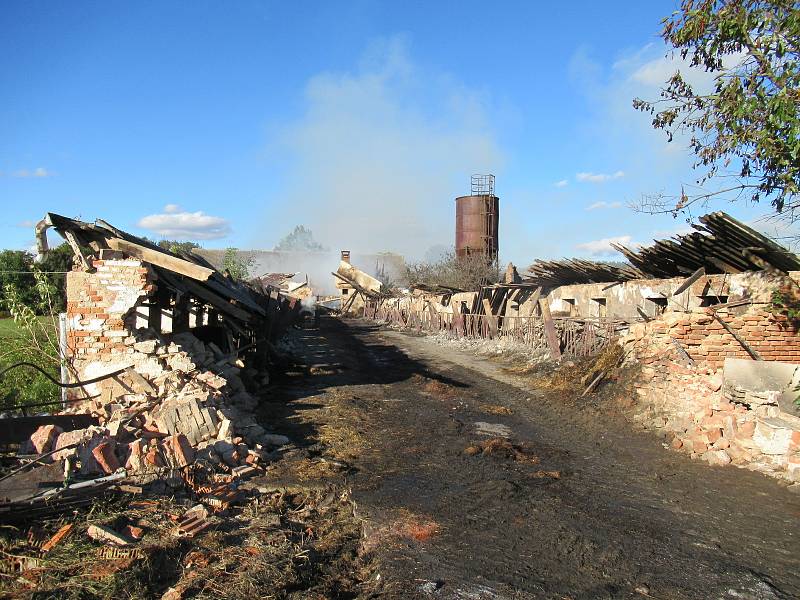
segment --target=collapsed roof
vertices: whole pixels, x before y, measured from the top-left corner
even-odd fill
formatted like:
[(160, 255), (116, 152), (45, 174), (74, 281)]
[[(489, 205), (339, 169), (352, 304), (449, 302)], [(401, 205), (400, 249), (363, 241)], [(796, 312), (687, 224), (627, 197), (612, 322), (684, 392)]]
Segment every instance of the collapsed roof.
[(160, 247), (147, 240), (125, 232), (100, 219), (91, 224), (52, 213), (48, 213), (44, 219), (37, 224), (37, 248), (41, 253), (47, 250), (46, 230), (51, 227), (65, 238), (87, 271), (93, 270), (85, 248), (91, 248), (98, 253), (102, 250), (116, 250), (151, 264), (163, 286), (176, 292), (196, 297), (220, 312), (234, 329), (246, 330), (267, 317), (267, 312), (254, 290), (221, 274), (202, 258), (194, 254), (173, 252)]
[(794, 253), (724, 212), (718, 211), (699, 218), (700, 224), (693, 224), (694, 232), (665, 240), (655, 241), (653, 245), (634, 249), (618, 244), (611, 245), (623, 254), (630, 264), (618, 264), (575, 259), (556, 260), (552, 261), (536, 260), (529, 268), (529, 282), (546, 287), (590, 283), (622, 282), (634, 279), (679, 277), (689, 275), (702, 268), (709, 274), (736, 273), (773, 268), (784, 272), (800, 270), (800, 258)]
[(800, 270), (800, 258), (794, 253), (722, 211), (718, 211), (698, 218), (701, 224), (692, 224), (695, 231), (689, 234), (675, 236), (668, 240), (657, 241), (651, 246), (633, 250), (621, 245), (611, 244), (618, 250), (636, 267), (651, 277), (664, 278), (688, 275), (703, 267), (706, 273), (735, 273), (764, 270), (771, 267), (785, 272)]
[(551, 261), (537, 260), (529, 267), (530, 281), (542, 287), (556, 287), (562, 285), (624, 281), (643, 277), (642, 272), (632, 266), (623, 264), (614, 264), (578, 259), (564, 259)]

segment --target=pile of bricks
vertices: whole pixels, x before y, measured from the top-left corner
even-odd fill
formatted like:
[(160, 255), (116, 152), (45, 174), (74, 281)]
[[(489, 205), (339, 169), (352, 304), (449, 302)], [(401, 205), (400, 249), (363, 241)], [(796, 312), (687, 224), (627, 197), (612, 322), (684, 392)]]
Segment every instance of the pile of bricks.
[(69, 459), (81, 475), (109, 474), (124, 468), (128, 474), (147, 478), (162, 475), (166, 470), (181, 468), (199, 461), (218, 472), (230, 472), (238, 468), (256, 467), (267, 459), (271, 450), (289, 442), (288, 438), (268, 432), (256, 422), (253, 412), (258, 402), (245, 388), (242, 378), (244, 365), (233, 356), (224, 355), (214, 343), (205, 344), (190, 333), (160, 336), (149, 330), (138, 330), (135, 336), (121, 338), (120, 345), (132, 351), (124, 355), (135, 368), (97, 384), (98, 398), (74, 406), (64, 412), (88, 412), (100, 418), (100, 426), (65, 432), (52, 425), (42, 426), (31, 437), (22, 452), (40, 454), (62, 449), (51, 456), (53, 460)]
[[(648, 427), (663, 431), (670, 440), (671, 447), (716, 465), (734, 464), (794, 482), (800, 482), (800, 418), (787, 412), (779, 404), (780, 390), (756, 392), (739, 388), (726, 379), (723, 367), (727, 358), (751, 358), (742, 345), (711, 315), (711, 309), (698, 309), (690, 313), (667, 312), (658, 319), (633, 325), (622, 341), (630, 361), (640, 363), (641, 369), (635, 384), (637, 399), (634, 418)], [(724, 314), (725, 321), (766, 360), (800, 363), (800, 339), (782, 316), (759, 310), (752, 310), (736, 316)]]

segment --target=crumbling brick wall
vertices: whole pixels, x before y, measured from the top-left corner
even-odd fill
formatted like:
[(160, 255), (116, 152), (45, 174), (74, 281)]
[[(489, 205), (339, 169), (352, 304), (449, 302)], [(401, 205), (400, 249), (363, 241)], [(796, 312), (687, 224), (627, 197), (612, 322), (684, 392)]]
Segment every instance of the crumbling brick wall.
[[(631, 326), (629, 333), (621, 340), (629, 359), (642, 365), (636, 385), (638, 420), (650, 428), (660, 430), (668, 437), (673, 448), (718, 465), (731, 463), (792, 481), (800, 481), (800, 418), (784, 412), (777, 399), (738, 394), (724, 383), (723, 368), (726, 358), (752, 359), (742, 344), (713, 317), (713, 307), (696, 309), (689, 313), (667, 312), (657, 319)], [(767, 310), (766, 305), (755, 305), (749, 308), (717, 309), (717, 314), (753, 349), (766, 361), (800, 363), (800, 337), (786, 317)]]
[[(258, 400), (247, 391), (242, 375), (246, 365), (236, 352), (224, 351), (213, 342), (203, 343), (190, 331), (164, 333), (147, 326), (149, 304), (156, 296), (158, 279), (151, 266), (121, 253), (103, 250), (100, 259), (93, 261), (94, 272), (71, 271), (67, 277), (67, 326), (68, 354), (76, 378), (83, 382), (122, 369), (133, 368), (101, 381), (71, 391), (71, 399), (89, 401), (71, 403), (65, 411), (87, 413), (99, 417), (99, 426), (64, 432), (51, 427), (37, 431), (28, 444), (37, 452), (62, 449), (52, 459), (77, 458), (81, 475), (109, 474), (124, 466), (128, 474), (147, 479), (162, 475), (170, 469), (186, 467), (197, 459), (223, 472), (252, 467), (268, 455), (268, 449), (289, 442), (286, 437), (268, 432), (253, 417)], [(268, 382), (268, 374), (248, 373), (249, 382)]]
[[(103, 251), (103, 258), (93, 261), (94, 272), (73, 271), (67, 274), (67, 352), (77, 377), (83, 381), (134, 363), (135, 353), (132, 344), (136, 341), (132, 333), (136, 329), (137, 313), (136, 308), (155, 290), (154, 273), (139, 260), (124, 257), (121, 253)], [(110, 381), (92, 389), (98, 391), (114, 383)], [(77, 391), (72, 395), (79, 394), (84, 392)]]
[[(637, 353), (641, 362), (647, 364), (658, 360), (662, 347), (672, 345), (670, 338), (675, 340), (693, 360), (705, 367), (722, 368), (726, 357), (751, 358), (749, 352), (713, 315), (715, 309), (711, 308), (697, 309), (690, 313), (667, 313), (661, 318), (646, 324), (638, 324), (631, 327), (631, 335), (634, 340), (648, 338), (650, 342), (649, 347), (641, 346)], [(791, 362), (800, 362), (800, 338), (795, 328), (786, 316), (774, 313), (762, 307), (756, 307), (743, 314), (733, 314), (734, 309), (721, 308), (715, 312), (739, 337), (765, 360)]]

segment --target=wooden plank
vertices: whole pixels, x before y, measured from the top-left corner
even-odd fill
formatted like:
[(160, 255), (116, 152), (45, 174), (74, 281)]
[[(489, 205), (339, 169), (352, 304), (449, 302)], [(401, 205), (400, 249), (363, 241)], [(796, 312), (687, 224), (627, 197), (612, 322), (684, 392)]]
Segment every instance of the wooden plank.
[(67, 230), (62, 233), (64, 237), (72, 249), (74, 254), (77, 256), (86, 272), (94, 272), (94, 268), (91, 263), (91, 262), (84, 252), (74, 232), (70, 230)]
[(435, 318), (437, 316), (438, 312), (433, 305), (432, 301), (427, 301), (427, 308), (431, 315), (431, 316)]
[(168, 302), (169, 295), (167, 290), (164, 289), (160, 286), (158, 286), (156, 292), (152, 297), (152, 301), (148, 307), (148, 327), (152, 329), (158, 333), (162, 333), (162, 319), (163, 311)]
[(542, 291), (542, 287), (540, 286), (535, 289), (528, 300), (526, 302), (531, 307), (526, 316), (532, 316), (534, 313), (540, 299)]
[(246, 322), (252, 319), (254, 315), (250, 312), (232, 304), (226, 299), (213, 292), (206, 287), (197, 283), (190, 279), (184, 279), (179, 282), (175, 282), (171, 276), (167, 276), (168, 283), (173, 283), (173, 287), (184, 287), (195, 296), (213, 307), (220, 312), (230, 317)]
[(559, 337), (554, 324), (547, 299), (539, 299), (538, 302), (541, 312), (547, 341), (550, 352), (553, 359), (557, 360), (561, 358), (561, 354)]
[(497, 324), (496, 317), (492, 313), (491, 305), (488, 299), (485, 298), (481, 301), (486, 314), (487, 322), (493, 338), (497, 335)]
[(189, 330), (190, 318), (189, 310), (190, 302), (190, 296), (185, 293), (178, 293), (173, 306), (172, 317), (172, 333), (181, 333)]
[(206, 281), (214, 272), (213, 270), (150, 248), (118, 238), (110, 238), (106, 241), (111, 249), (124, 252), (129, 255), (144, 261), (198, 281)]
[(458, 336), (458, 337), (462, 337), (466, 333), (464, 329), (464, 319), (462, 315), (460, 302), (456, 301), (457, 302), (451, 302), (453, 313), (453, 323), (452, 325)]
[(677, 288), (672, 294), (673, 297), (677, 296), (687, 289), (704, 275), (705, 275), (705, 267), (700, 267)]
[(208, 280), (202, 283), (203, 287), (207, 288), (211, 291), (227, 299), (236, 301), (242, 306), (252, 310), (250, 311), (263, 316), (267, 315), (264, 310), (246, 291), (238, 289), (235, 283), (227, 279), (215, 272)]
[(681, 357), (690, 365), (694, 365), (695, 361), (691, 357), (678, 340), (673, 337), (670, 337), (670, 340), (675, 347)]
[(762, 361), (763, 359), (757, 351), (753, 348), (725, 321), (714, 311), (712, 311), (712, 316), (725, 328), (727, 332), (731, 334), (736, 340), (748, 353), (752, 358), (758, 361)]

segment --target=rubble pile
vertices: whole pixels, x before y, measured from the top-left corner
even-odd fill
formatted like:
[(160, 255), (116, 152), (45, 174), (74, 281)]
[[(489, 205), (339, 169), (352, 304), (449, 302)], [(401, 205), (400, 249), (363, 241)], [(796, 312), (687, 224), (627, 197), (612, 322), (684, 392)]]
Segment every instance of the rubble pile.
[(658, 319), (632, 326), (628, 335), (621, 340), (630, 362), (637, 361), (642, 364), (636, 385), (635, 419), (646, 426), (664, 432), (670, 439), (670, 447), (715, 465), (733, 464), (795, 483), (800, 482), (800, 419), (794, 406), (800, 375), (795, 359), (798, 348), (797, 339), (789, 339), (784, 317), (753, 311), (737, 316), (725, 315), (740, 336), (747, 335), (748, 347), (758, 348), (759, 356), (770, 360), (752, 360), (739, 342), (708, 314), (711, 309), (699, 309), (689, 314), (667, 313)]
[[(24, 454), (43, 454), (54, 451), (49, 460), (63, 460), (81, 476), (106, 475), (120, 472), (139, 481), (151, 481), (169, 471), (197, 463), (213, 472), (235, 474), (258, 471), (261, 464), (268, 460), (272, 450), (289, 442), (288, 438), (266, 431), (253, 417), (258, 401), (247, 391), (244, 380), (263, 385), (269, 379), (246, 366), (235, 354), (225, 354), (214, 342), (204, 343), (189, 332), (159, 336), (149, 329), (138, 329), (134, 335), (124, 339), (126, 350), (125, 372), (85, 388), (93, 399), (72, 406), (63, 413), (90, 413), (98, 417), (101, 425), (73, 431), (63, 431), (55, 425), (44, 425), (34, 432), (20, 451)], [(106, 369), (119, 368), (117, 363), (111, 363)]]

